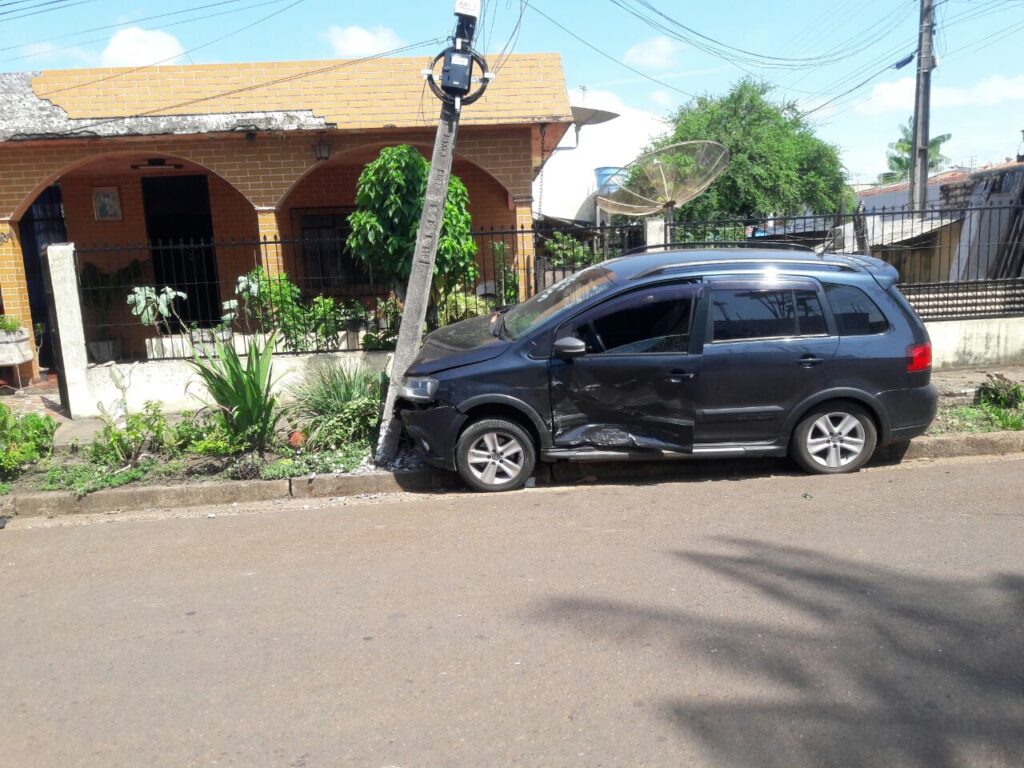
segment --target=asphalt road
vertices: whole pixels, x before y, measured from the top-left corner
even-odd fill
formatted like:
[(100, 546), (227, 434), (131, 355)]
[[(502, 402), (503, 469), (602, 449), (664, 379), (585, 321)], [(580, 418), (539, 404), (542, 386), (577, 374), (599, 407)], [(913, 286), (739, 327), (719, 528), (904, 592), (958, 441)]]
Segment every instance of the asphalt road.
[(756, 768), (1022, 766), (1024, 756), (1024, 459), (943, 462), (872, 470), (841, 478), (743, 476), (717, 481), (527, 491), (515, 495), (408, 497), (305, 506), (300, 503), (172, 514), (13, 522), (0, 535), (0, 762), (8, 768), (207, 766), (720, 766)]

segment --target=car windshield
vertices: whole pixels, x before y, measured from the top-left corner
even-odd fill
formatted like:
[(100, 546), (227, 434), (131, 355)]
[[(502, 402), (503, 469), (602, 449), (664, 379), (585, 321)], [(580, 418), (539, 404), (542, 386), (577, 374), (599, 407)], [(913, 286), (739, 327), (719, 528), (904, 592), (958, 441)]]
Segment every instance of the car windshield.
[(598, 265), (581, 271), (569, 276), (526, 301), (508, 310), (503, 317), (504, 332), (513, 339), (521, 336), (562, 312), (612, 288), (614, 283), (610, 276), (612, 271), (606, 267)]

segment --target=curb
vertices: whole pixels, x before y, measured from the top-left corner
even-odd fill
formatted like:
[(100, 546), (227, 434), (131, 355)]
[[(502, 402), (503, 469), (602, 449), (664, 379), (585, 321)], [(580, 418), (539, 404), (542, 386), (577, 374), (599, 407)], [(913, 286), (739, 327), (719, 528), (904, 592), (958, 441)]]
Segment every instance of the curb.
[(288, 480), (239, 482), (240, 481), (133, 487), (105, 490), (80, 497), (71, 492), (58, 491), (21, 494), (0, 498), (0, 515), (23, 518), (93, 513), (109, 513), (147, 508), (164, 509), (309, 498), (344, 497), (375, 493), (427, 492), (444, 487), (443, 478), (428, 471), (405, 472), (344, 476), (321, 476)]
[[(226, 482), (111, 489), (80, 497), (70, 492), (41, 492), (0, 497), (0, 516), (19, 517), (51, 517), (70, 514), (107, 513), (148, 508), (162, 509), (294, 499), (337, 498), (371, 494), (410, 492), (417, 493), (445, 491), (453, 487), (452, 474), (427, 470), (392, 473), (381, 472), (362, 475), (327, 475), (278, 481)], [(1024, 453), (1024, 432), (997, 432), (991, 433), (941, 435), (919, 438), (908, 444), (898, 444), (883, 450), (873, 463), (882, 464), (907, 460), (949, 458)], [(709, 462), (686, 462), (613, 463), (605, 465), (596, 477), (590, 464), (562, 464), (549, 466), (548, 477), (537, 477), (540, 485), (577, 485), (581, 482), (599, 484), (604, 481), (678, 478), (699, 475), (710, 479), (721, 474), (722, 465), (712, 461), (719, 471), (709, 470)], [(757, 460), (735, 460), (729, 466), (752, 468), (757, 466)]]

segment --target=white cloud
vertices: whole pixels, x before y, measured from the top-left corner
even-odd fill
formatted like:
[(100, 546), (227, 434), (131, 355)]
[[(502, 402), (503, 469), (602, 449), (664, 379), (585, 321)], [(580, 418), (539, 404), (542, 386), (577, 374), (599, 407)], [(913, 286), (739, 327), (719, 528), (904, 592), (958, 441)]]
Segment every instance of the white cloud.
[(108, 67), (129, 67), (150, 65), (156, 63), (171, 63), (184, 52), (184, 48), (175, 36), (165, 32), (148, 30), (138, 27), (130, 27), (118, 31), (112, 37), (100, 56), (100, 65)]
[(406, 43), (389, 27), (379, 26), (368, 29), (360, 26), (341, 27), (334, 25), (328, 29), (327, 36), (335, 55), (350, 58), (358, 58), (377, 54), (401, 47)]
[(632, 66), (647, 70), (664, 71), (678, 66), (678, 54), (686, 47), (681, 43), (665, 36), (658, 36), (642, 42), (628, 49), (624, 55), (624, 61)]
[[(952, 86), (932, 86), (932, 108), (991, 107), (1024, 101), (1024, 75), (1009, 77), (994, 74), (966, 87)], [(866, 115), (877, 115), (887, 113), (909, 114), (913, 112), (915, 84), (914, 78), (907, 77), (894, 81), (875, 85), (869, 96), (856, 104), (855, 110)]]

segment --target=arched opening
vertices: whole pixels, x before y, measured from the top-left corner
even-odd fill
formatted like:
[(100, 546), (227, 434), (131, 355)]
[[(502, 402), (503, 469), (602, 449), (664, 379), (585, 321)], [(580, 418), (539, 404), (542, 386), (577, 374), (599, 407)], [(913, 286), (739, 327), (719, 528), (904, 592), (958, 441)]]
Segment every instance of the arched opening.
[[(299, 281), (312, 281), (320, 291), (333, 285), (348, 287), (346, 295), (365, 293), (370, 279), (348, 250), (345, 241), (349, 231), (348, 218), (355, 209), (357, 181), (364, 168), (377, 157), (382, 149), (392, 144), (375, 143), (362, 146), (337, 155), (315, 167), (297, 181), (277, 206), (277, 226), (286, 245), (283, 269)], [(472, 285), (463, 286), (469, 291), (487, 283), (489, 293), (495, 282), (495, 254), (511, 261), (516, 250), (516, 237), (506, 234), (515, 228), (516, 210), (508, 190), (490, 173), (466, 158), (456, 156), (452, 172), (465, 183), (469, 194), (469, 210), (477, 244), (478, 273)], [(428, 159), (430, 146), (413, 144)], [(501, 242), (508, 239), (507, 256), (502, 257)], [(367, 285), (360, 289), (361, 280)]]
[(207, 328), (220, 322), (222, 300), (230, 295), (238, 276), (249, 270), (258, 257), (258, 217), (250, 201), (228, 182), (197, 163), (176, 156), (151, 152), (119, 152), (94, 157), (64, 170), (20, 206), (19, 232), (25, 266), (25, 283), (34, 322), (44, 322), (48, 314), (42, 282), (42, 256), (49, 243), (75, 242), (82, 287), (83, 316), (91, 361), (99, 363), (114, 359), (141, 359), (147, 357), (146, 338), (151, 335), (129, 312), (125, 298), (135, 286), (168, 286), (188, 296), (177, 307), (183, 324)]

